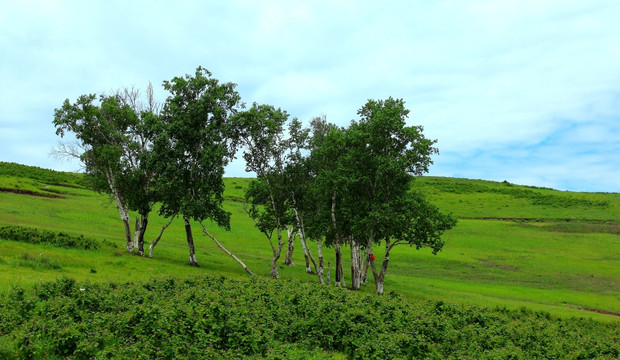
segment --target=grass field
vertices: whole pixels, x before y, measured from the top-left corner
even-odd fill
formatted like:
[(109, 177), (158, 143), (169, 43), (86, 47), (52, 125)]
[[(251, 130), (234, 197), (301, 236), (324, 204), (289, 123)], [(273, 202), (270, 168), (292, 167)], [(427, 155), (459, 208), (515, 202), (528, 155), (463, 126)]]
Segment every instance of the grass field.
[[(416, 180), (414, 186), (445, 212), (451, 212), (460, 219), (458, 225), (444, 235), (448, 243), (436, 257), (428, 251), (401, 246), (393, 250), (385, 285), (386, 292), (398, 292), (408, 299), (429, 299), (461, 304), (542, 310), (561, 317), (587, 317), (604, 321), (619, 321), (618, 315), (599, 313), (582, 309), (596, 309), (620, 314), (620, 194), (576, 193), (520, 186), (507, 183), (460, 179), (424, 177)], [(28, 286), (65, 276), (95, 282), (146, 280), (158, 275), (191, 276), (202, 274), (222, 274), (235, 278), (245, 278), (248, 274), (194, 226), (200, 269), (187, 266), (188, 253), (182, 221), (176, 218), (155, 250), (153, 259), (139, 258), (124, 251), (122, 223), (110, 199), (79, 187), (79, 176), (46, 172), (10, 164), (0, 164), (5, 168), (0, 170), (0, 225), (17, 225), (92, 237), (106, 243), (98, 250), (67, 249), (2, 240), (0, 244), (0, 295), (15, 285)], [(212, 226), (209, 230), (231, 251), (245, 262), (259, 276), (269, 276), (271, 250), (266, 240), (242, 210), (243, 189), (248, 185), (249, 179), (231, 178), (226, 180), (225, 207), (232, 214), (230, 232)], [(281, 266), (281, 278), (316, 283), (316, 277), (305, 273), (301, 248), (297, 242), (294, 257), (295, 267)], [(166, 220), (152, 214), (147, 233), (147, 245), (153, 240)], [(334, 264), (333, 250), (325, 249), (325, 261)], [(369, 284), (363, 285), (362, 292), (373, 293), (372, 276)], [(375, 253), (379, 262), (383, 252), (377, 248)], [(345, 255), (345, 274), (348, 284), (347, 261)]]

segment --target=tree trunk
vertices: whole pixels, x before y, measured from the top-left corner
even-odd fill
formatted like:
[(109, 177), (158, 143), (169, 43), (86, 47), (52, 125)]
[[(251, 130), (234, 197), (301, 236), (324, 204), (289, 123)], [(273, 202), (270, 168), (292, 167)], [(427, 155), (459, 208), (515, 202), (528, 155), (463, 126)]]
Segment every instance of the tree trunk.
[(384, 289), (383, 285), (384, 283), (382, 278), (381, 280), (376, 282), (375, 285), (377, 294), (383, 295), (384, 293)]
[(363, 268), (362, 273), (361, 283), (364, 284), (368, 282), (367, 274), (370, 267), (370, 263), (371, 259), (369, 255), (365, 259)]
[(327, 281), (326, 279), (326, 283), (329, 287), (331, 280), (331, 264), (329, 261), (328, 263), (326, 275)]
[[(342, 261), (341, 259), (340, 266), (340, 270), (339, 270), (341, 275), (340, 280), (341, 286), (342, 288), (346, 288), (347, 286), (345, 281), (344, 270), (344, 266)], [(342, 260), (342, 257), (341, 258)]]
[(252, 271), (238, 258), (232, 253), (225, 248), (223, 246), (215, 237), (208, 232), (206, 228), (202, 222), (200, 222), (201, 227), (203, 228), (203, 232), (213, 240), (220, 249), (233, 258), (236, 262), (240, 264), (246, 272), (250, 275), (254, 275)]
[[(314, 258), (308, 245), (304, 234), (304, 242), (306, 246), (310, 260), (314, 268), (314, 272), (318, 273), (318, 271), (317, 264)], [(312, 269), (311, 268), (310, 273), (313, 273)]]
[(134, 249), (137, 249), (139, 245), (138, 245), (141, 227), (141, 216), (137, 216), (135, 220), (134, 232), (133, 241), (133, 245)]
[(148, 212), (147, 214), (141, 215), (140, 214), (140, 218), (141, 222), (140, 222), (137, 246), (137, 255), (142, 256), (144, 256), (144, 238), (148, 223)]
[(149, 247), (149, 253), (148, 257), (152, 259), (152, 255), (154, 247), (155, 247), (161, 238), (165, 230), (172, 222), (176, 215), (175, 215), (171, 217), (168, 223), (163, 226), (158, 236), (157, 237)]
[(271, 267), (270, 276), (275, 279), (279, 279), (279, 272), (277, 264), (277, 262), (281, 255), (282, 247), (283, 249), (282, 235), (281, 228), (278, 226), (276, 230), (277, 232), (278, 244), (278, 248), (274, 252), (272, 260)]
[(270, 277), (271, 277), (275, 279), (279, 279), (279, 271), (277, 265), (277, 259), (275, 256), (272, 260), (271, 264)]
[(356, 290), (360, 289), (361, 285), (362, 262), (361, 257), (361, 248), (359, 243), (353, 239), (350, 239), (351, 257), (351, 277), (352, 275), (351, 283), (352, 281), (351, 289)]
[(125, 230), (125, 235), (127, 251), (131, 253), (134, 249), (132, 240), (131, 235), (131, 228), (129, 220), (129, 213), (126, 206), (123, 196), (119, 193), (114, 184), (115, 178), (111, 170), (108, 168), (106, 172), (106, 176), (111, 193), (113, 194), (120, 217), (124, 224)]
[(284, 264), (288, 266), (294, 266), (294, 264), (292, 261), (292, 256), (294, 249), (294, 242), (295, 236), (293, 227), (288, 227), (287, 229), (288, 241), (287, 251), (285, 257)]
[(314, 273), (313, 272), (312, 269), (310, 265), (309, 250), (306, 243), (305, 243), (300, 234), (300, 241), (302, 248), (303, 253), (305, 258), (306, 272), (310, 274)]
[(314, 266), (314, 270), (318, 272), (316, 263), (307, 244), (303, 219), (300, 217), (299, 213), (295, 207), (293, 207), (293, 211), (298, 225), (298, 234), (304, 255), (306, 263), (306, 273), (312, 274), (313, 272), (310, 266), (309, 259)]
[(199, 267), (199, 266), (196, 259), (194, 245), (193, 234), (192, 236), (191, 226), (188, 218), (184, 217), (185, 226), (186, 234), (189, 250), (189, 261), (190, 265), (195, 267)]
[(126, 241), (127, 252), (131, 253), (134, 249), (133, 242), (131, 236), (131, 228), (129, 220), (129, 216), (127, 211), (128, 210), (119, 208), (119, 212), (121, 212), (121, 218), (124, 224)]
[(336, 243), (335, 246), (336, 263), (335, 266), (336, 267), (335, 272), (335, 286), (338, 287), (346, 287), (346, 285), (344, 281), (344, 274), (342, 260), (342, 254), (341, 247), (340, 243)]
[(371, 261), (371, 266), (373, 274), (375, 280), (375, 284), (376, 290), (378, 294), (384, 294), (384, 289), (383, 287), (385, 275), (388, 267), (389, 259), (389, 255), (391, 248), (395, 245), (390, 245), (390, 243), (386, 241), (386, 248), (384, 258), (382, 264), (380, 273), (377, 272), (374, 261)]
[(321, 239), (317, 239), (317, 249), (319, 260), (319, 265), (317, 270), (317, 274), (319, 279), (320, 284), (324, 285), (325, 284), (323, 276), (324, 264), (322, 249), (322, 243)]
[[(337, 236), (334, 242), (335, 244), (336, 263), (335, 286), (338, 287), (347, 287), (344, 279), (344, 270), (342, 262), (342, 258), (341, 245), (340, 243), (341, 239)], [(336, 191), (333, 191), (332, 195), (331, 212), (331, 217), (333, 229), (337, 229), (336, 222), (336, 217), (335, 213), (336, 207)]]
[(361, 276), (361, 284), (365, 284), (367, 281), (367, 274), (369, 269), (370, 261), (371, 261), (370, 254), (372, 254), (372, 240), (369, 240), (367, 245), (365, 248), (364, 255), (362, 259), (363, 264), (363, 268)]

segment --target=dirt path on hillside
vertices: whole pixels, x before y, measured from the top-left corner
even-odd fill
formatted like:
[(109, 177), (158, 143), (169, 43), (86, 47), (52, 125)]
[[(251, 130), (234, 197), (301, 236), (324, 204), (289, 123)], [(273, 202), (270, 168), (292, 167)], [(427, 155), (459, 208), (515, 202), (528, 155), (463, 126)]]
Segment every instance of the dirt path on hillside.
[(572, 218), (538, 218), (516, 217), (459, 217), (459, 219), (470, 220), (490, 220), (512, 222), (556, 222), (554, 223), (562, 222), (571, 223), (598, 224), (616, 224), (620, 223), (619, 221), (615, 220), (582, 219)]
[(602, 314), (610, 315), (615, 316), (620, 316), (620, 312), (617, 312), (605, 310), (591, 308), (579, 306), (576, 305), (566, 304), (566, 308), (567, 307), (584, 311), (594, 312)]

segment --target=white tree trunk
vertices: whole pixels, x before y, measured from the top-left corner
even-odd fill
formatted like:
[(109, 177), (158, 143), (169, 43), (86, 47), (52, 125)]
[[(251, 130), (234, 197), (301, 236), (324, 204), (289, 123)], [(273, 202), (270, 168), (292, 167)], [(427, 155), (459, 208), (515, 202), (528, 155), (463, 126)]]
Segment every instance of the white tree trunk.
[(175, 215), (171, 217), (168, 223), (163, 226), (159, 234), (155, 240), (153, 241), (149, 247), (149, 253), (148, 257), (152, 259), (152, 255), (154, 247), (155, 247), (161, 238), (165, 230), (172, 222), (176, 215)]
[(123, 197), (115, 187), (115, 177), (110, 169), (106, 169), (106, 176), (110, 190), (114, 197), (117, 209), (119, 213), (121, 219), (124, 224), (125, 230), (125, 236), (127, 251), (132, 252), (134, 248), (131, 236), (131, 228), (129, 220), (129, 213)]
[(373, 274), (375, 280), (375, 284), (376, 290), (378, 294), (384, 294), (384, 281), (385, 275), (387, 271), (389, 260), (389, 255), (391, 250), (394, 245), (387, 241), (386, 244), (386, 248), (384, 257), (381, 268), (380, 273), (377, 273), (375, 262), (371, 260), (371, 266)]
[(328, 263), (326, 275), (326, 283), (329, 287), (331, 280), (331, 264), (329, 261)]
[(213, 235), (208, 232), (206, 228), (202, 222), (200, 222), (200, 224), (203, 230), (203, 232), (215, 242), (217, 246), (227, 254), (233, 258), (237, 263), (241, 265), (246, 272), (250, 275), (253, 275), (253, 272), (237, 257), (232, 253), (225, 248)]
[(144, 256), (144, 236), (147, 229), (148, 223), (148, 212), (147, 214), (141, 215), (140, 216), (139, 230), (138, 234), (137, 243), (137, 255), (142, 256)]
[(367, 272), (368, 272), (371, 259), (370, 258), (370, 254), (372, 254), (372, 240), (370, 239), (369, 238), (367, 246), (365, 247), (364, 254), (362, 258), (363, 267), (361, 275), (361, 284), (365, 284), (367, 281)]
[(295, 237), (294, 228), (290, 225), (287, 229), (288, 242), (287, 251), (285, 257), (284, 264), (288, 266), (294, 266), (294, 264), (292, 260), (292, 257), (294, 249), (294, 241)]
[(310, 262), (307, 260), (310, 260), (314, 266), (315, 270), (318, 272), (316, 263), (312, 255), (309, 247), (306, 240), (304, 224), (296, 208), (293, 207), (293, 211), (298, 225), (298, 233), (304, 254), (306, 262), (306, 273), (312, 274), (313, 272), (310, 266)]
[(140, 229), (141, 225), (140, 216), (137, 216), (135, 220), (134, 232), (133, 241), (133, 245), (134, 249), (137, 249), (138, 247), (138, 239), (140, 235)]
[(302, 249), (303, 254), (305, 259), (306, 271), (308, 273), (312, 273), (311, 266), (310, 268), (310, 263), (308, 255), (308, 250), (305, 243), (301, 240), (301, 236), (300, 238), (300, 242)]
[(322, 249), (322, 243), (321, 239), (317, 239), (317, 249), (319, 260), (319, 265), (317, 270), (317, 274), (319, 279), (320, 284), (324, 285), (325, 284), (323, 276), (323, 271), (324, 263)]
[(383, 284), (383, 279), (375, 284), (377, 293), (381, 295), (384, 293)]
[(127, 252), (131, 253), (134, 249), (133, 244), (131, 237), (131, 229), (128, 210), (126, 208), (117, 205), (118, 210), (120, 214), (121, 220), (123, 221), (125, 229), (125, 236), (126, 240)]
[(351, 289), (356, 290), (360, 289), (361, 285), (362, 262), (361, 257), (361, 249), (359, 243), (353, 239), (350, 240), (351, 262)]
[(278, 247), (274, 251), (271, 266), (270, 276), (275, 279), (279, 279), (279, 272), (277, 264), (277, 262), (281, 255), (281, 252), (283, 247), (282, 234), (281, 228), (278, 223), (278, 225), (276, 229), (277, 233)]

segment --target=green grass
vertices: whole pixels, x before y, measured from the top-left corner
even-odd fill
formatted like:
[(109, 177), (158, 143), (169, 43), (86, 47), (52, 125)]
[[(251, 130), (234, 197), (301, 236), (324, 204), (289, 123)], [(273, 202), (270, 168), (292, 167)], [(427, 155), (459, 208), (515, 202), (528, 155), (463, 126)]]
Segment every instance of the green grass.
[[(443, 211), (450, 212), (460, 218), (458, 225), (444, 235), (448, 243), (436, 257), (429, 251), (400, 246), (393, 249), (385, 285), (386, 292), (394, 291), (413, 301), (420, 299), (515, 309), (522, 307), (545, 311), (560, 317), (587, 317), (605, 321), (617, 321), (619, 317), (575, 309), (575, 306), (620, 312), (620, 241), (618, 237), (620, 220), (620, 194), (575, 193), (478, 180), (423, 177), (416, 180), (413, 187), (422, 192)], [(18, 166), (21, 172), (16, 176), (0, 171), (0, 187), (20, 188), (61, 194), (60, 199), (4, 192), (0, 192), (0, 225), (17, 225), (91, 237), (109, 244), (96, 251), (57, 248), (46, 245), (34, 245), (4, 240), (0, 241), (0, 293), (6, 293), (13, 285), (29, 286), (64, 276), (97, 282), (120, 281), (147, 281), (154, 276), (166, 275), (192, 277), (202, 274), (223, 274), (232, 278), (246, 278), (248, 274), (209, 239), (201, 234), (199, 225), (193, 226), (199, 269), (188, 266), (188, 254), (182, 220), (175, 219), (154, 251), (154, 259), (140, 258), (124, 252), (122, 223), (110, 199), (79, 187), (79, 176), (46, 174), (37, 170), (29, 177), (28, 171)], [(245, 262), (251, 270), (260, 276), (269, 276), (271, 251), (266, 239), (255, 227), (242, 208), (243, 191), (250, 179), (230, 178), (226, 180), (225, 207), (231, 214), (231, 231), (224, 231), (211, 224), (208, 229), (231, 251)], [(297, 241), (293, 259), (296, 267), (280, 266), (281, 278), (304, 282), (317, 282), (317, 277), (305, 273), (301, 247)], [(153, 213), (150, 218), (146, 246), (150, 244), (166, 221)], [(59, 267), (34, 266), (34, 260), (24, 260), (24, 254), (35, 257), (41, 254)], [(325, 262), (335, 263), (333, 251), (325, 249)], [(371, 274), (370, 283), (363, 286), (361, 292), (374, 293)], [(348, 258), (345, 248), (345, 276), (349, 285)], [(378, 262), (382, 260), (383, 250), (379, 247), (374, 250)], [(59, 186), (64, 181), (74, 187)]]
[(616, 222), (620, 221), (620, 194), (614, 193), (581, 193), (514, 185), (509, 183), (452, 178), (430, 177), (420, 177), (414, 183), (414, 187), (426, 194), (433, 202), (441, 208), (452, 212), (457, 216), (463, 218), (495, 218), (584, 220), (607, 220)]

